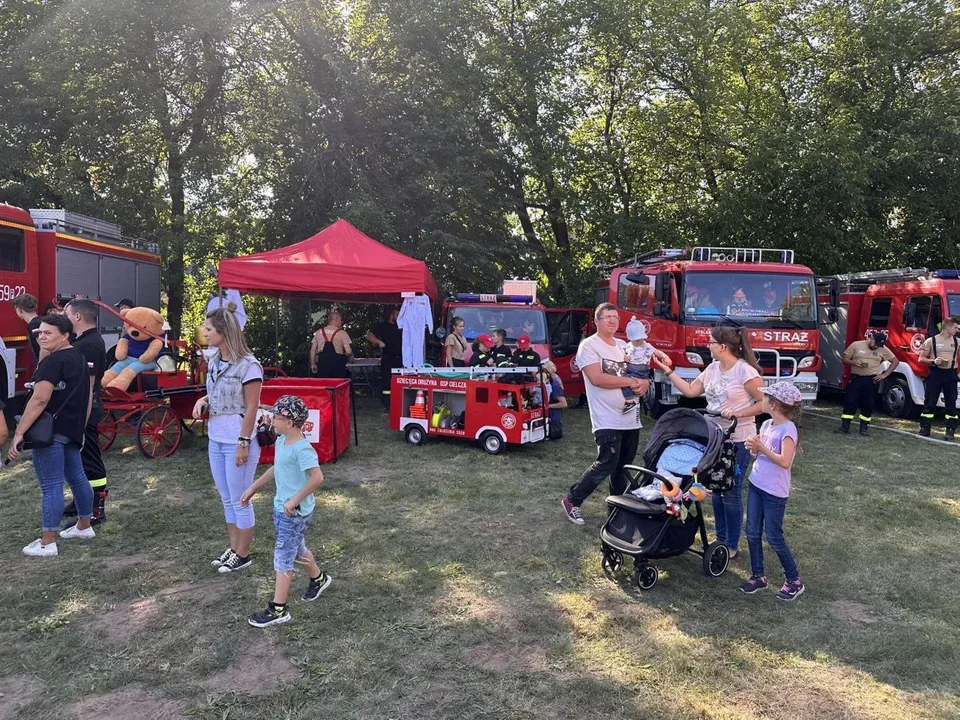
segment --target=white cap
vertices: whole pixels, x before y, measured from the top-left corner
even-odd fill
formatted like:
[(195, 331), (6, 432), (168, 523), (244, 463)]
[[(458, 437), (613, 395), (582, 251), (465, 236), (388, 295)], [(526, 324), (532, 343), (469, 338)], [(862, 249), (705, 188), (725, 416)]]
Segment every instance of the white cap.
[(626, 330), (627, 339), (631, 341), (638, 340), (642, 340), (647, 338), (647, 333), (644, 324), (637, 319), (634, 315), (631, 320), (627, 323)]

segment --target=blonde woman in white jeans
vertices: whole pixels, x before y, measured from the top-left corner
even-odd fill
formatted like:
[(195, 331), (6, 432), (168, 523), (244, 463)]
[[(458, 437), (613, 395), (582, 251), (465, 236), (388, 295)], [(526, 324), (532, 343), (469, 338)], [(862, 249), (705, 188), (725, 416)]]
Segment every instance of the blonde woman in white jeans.
[(228, 309), (218, 309), (208, 314), (205, 326), (209, 346), (217, 350), (210, 360), (207, 378), (207, 395), (197, 401), (193, 410), (193, 418), (198, 419), (209, 409), (208, 433), (209, 441), (208, 452), (212, 476), (222, 500), (229, 536), (229, 546), (212, 563), (222, 573), (237, 571), (250, 566), (250, 548), (254, 535), (255, 521), (253, 505), (242, 506), (240, 499), (253, 482), (260, 454), (254, 431), (263, 380), (262, 367), (247, 345), (234, 312)]

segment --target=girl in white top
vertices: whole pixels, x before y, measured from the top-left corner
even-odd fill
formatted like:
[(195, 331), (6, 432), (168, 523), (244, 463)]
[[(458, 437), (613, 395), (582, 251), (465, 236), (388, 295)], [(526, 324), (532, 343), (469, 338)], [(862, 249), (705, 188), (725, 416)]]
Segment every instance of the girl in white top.
[(711, 329), (711, 339), (708, 345), (713, 361), (693, 382), (687, 383), (670, 368), (664, 366), (654, 358), (653, 364), (666, 372), (669, 379), (685, 397), (692, 398), (706, 395), (708, 411), (721, 414), (725, 418), (737, 418), (737, 425), (731, 438), (737, 449), (734, 487), (725, 493), (713, 493), (716, 532), (718, 540), (728, 546), (731, 559), (737, 556), (743, 521), (743, 478), (751, 457), (745, 446), (745, 440), (756, 433), (755, 417), (762, 412), (762, 372), (750, 344), (748, 332), (745, 328), (719, 324)]

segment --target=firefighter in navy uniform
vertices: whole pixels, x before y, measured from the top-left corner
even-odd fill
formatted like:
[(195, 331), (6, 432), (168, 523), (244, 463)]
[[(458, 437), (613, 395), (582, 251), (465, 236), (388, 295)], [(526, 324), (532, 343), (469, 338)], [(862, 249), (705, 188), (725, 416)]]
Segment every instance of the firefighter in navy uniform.
[(946, 429), (945, 440), (954, 440), (958, 421), (957, 399), (958, 395), (958, 355), (960, 355), (960, 341), (956, 338), (960, 321), (960, 316), (950, 316), (943, 321), (940, 333), (927, 339), (924, 344), (919, 357), (919, 362), (930, 367), (930, 372), (925, 382), (925, 402), (920, 418), (920, 435), (930, 437), (932, 420), (941, 392), (944, 396)]
[[(851, 377), (846, 392), (839, 431), (844, 434), (848, 434), (859, 407), (860, 435), (867, 436), (877, 393), (877, 385), (889, 376), (900, 363), (889, 349), (885, 347), (887, 336), (886, 331), (873, 330), (867, 339), (853, 342), (845, 351), (842, 358), (843, 362), (851, 366)], [(880, 373), (880, 366), (885, 360), (891, 364), (884, 373)]]
[[(100, 451), (98, 425), (104, 414), (102, 403), (101, 379), (106, 369), (107, 357), (104, 341), (97, 329), (99, 308), (88, 299), (74, 299), (66, 305), (64, 313), (73, 324), (74, 333), (70, 344), (83, 355), (88, 365), (93, 391), (92, 407), (85, 427), (81, 458), (84, 470), (94, 493), (92, 525), (96, 525), (106, 520), (105, 505), (108, 494), (107, 475)], [(76, 515), (76, 507), (71, 503), (65, 510), (65, 515)]]

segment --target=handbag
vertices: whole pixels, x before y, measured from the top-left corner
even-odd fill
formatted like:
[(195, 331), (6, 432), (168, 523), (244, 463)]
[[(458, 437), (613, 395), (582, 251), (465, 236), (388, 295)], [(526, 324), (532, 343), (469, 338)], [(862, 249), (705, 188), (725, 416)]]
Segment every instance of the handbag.
[(268, 447), (274, 445), (277, 439), (277, 435), (276, 432), (272, 426), (266, 423), (261, 419), (256, 428), (256, 438), (260, 447)]
[[(78, 382), (57, 410), (52, 416), (46, 409), (24, 433), (23, 449), (34, 449), (50, 447), (54, 442), (54, 421), (61, 411), (72, 398), (78, 388), (84, 385), (84, 382)], [(18, 423), (22, 416), (17, 416)]]

